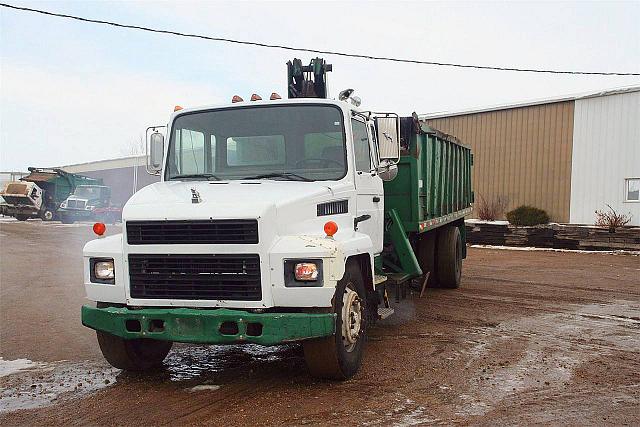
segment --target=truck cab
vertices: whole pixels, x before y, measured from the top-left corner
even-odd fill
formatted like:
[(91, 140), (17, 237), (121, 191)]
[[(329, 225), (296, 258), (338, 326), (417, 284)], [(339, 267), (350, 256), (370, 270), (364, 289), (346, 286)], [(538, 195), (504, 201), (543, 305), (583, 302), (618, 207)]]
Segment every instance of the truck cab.
[(58, 211), (58, 214), (62, 222), (69, 224), (79, 220), (90, 220), (99, 219), (96, 213), (101, 212), (110, 207), (111, 197), (111, 191), (110, 187), (102, 185), (78, 185), (75, 189), (73, 193), (62, 202)]
[[(359, 109), (359, 100), (342, 93), (338, 100), (319, 98), (258, 100), (257, 94), (248, 103), (234, 97), (232, 104), (175, 110), (166, 129), (166, 137), (154, 128), (148, 139), (148, 172), (160, 175), (160, 182), (147, 186), (133, 195), (123, 208), (123, 232), (86, 243), (84, 250), (85, 287), (88, 298), (97, 304), (82, 307), (82, 324), (96, 330), (102, 354), (115, 367), (131, 370), (158, 368), (174, 342), (213, 344), (248, 343), (267, 345), (301, 342), (310, 374), (320, 378), (347, 379), (360, 368), (368, 328), (378, 319), (392, 313), (386, 288), (422, 277), (427, 255), (417, 258), (412, 248), (419, 246), (419, 233), (437, 226), (404, 218), (403, 212), (386, 211), (384, 182), (394, 181), (400, 160), (400, 119), (394, 114), (377, 114)], [(450, 250), (453, 261), (461, 261), (460, 234), (454, 226), (446, 238), (458, 246)], [(446, 221), (459, 220), (466, 212), (458, 212)], [(104, 233), (104, 224), (96, 224), (96, 234)], [(395, 194), (394, 204), (407, 189)], [(413, 235), (402, 227), (414, 227)]]

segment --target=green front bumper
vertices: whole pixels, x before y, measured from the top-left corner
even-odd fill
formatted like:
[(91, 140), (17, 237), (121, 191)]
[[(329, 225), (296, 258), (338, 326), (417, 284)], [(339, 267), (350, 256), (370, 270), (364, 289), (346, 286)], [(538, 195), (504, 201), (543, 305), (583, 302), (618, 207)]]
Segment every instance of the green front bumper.
[(109, 333), (127, 339), (145, 338), (178, 342), (210, 344), (225, 344), (249, 342), (264, 345), (271, 345), (331, 335), (334, 333), (335, 317), (333, 313), (319, 314), (297, 313), (253, 313), (239, 310), (223, 309), (159, 308), (138, 309), (134, 310), (114, 307), (101, 308), (82, 306), (82, 324), (90, 328)]

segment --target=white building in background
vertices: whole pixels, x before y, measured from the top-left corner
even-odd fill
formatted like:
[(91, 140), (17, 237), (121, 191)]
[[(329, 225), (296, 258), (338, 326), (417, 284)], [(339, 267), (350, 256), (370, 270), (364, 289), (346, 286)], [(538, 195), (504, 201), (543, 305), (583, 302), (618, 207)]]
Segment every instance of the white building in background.
[(619, 213), (632, 215), (632, 225), (640, 225), (640, 91), (602, 96), (596, 96), (575, 100), (571, 184), (570, 223), (589, 223), (593, 221), (594, 210), (606, 208), (603, 204), (608, 204)]

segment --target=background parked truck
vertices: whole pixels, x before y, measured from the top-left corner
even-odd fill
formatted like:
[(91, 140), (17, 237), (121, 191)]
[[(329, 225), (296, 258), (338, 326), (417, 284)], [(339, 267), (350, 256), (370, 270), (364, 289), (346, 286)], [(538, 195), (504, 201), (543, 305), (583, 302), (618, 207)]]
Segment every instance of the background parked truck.
[(72, 193), (78, 185), (101, 185), (102, 181), (80, 175), (68, 173), (61, 169), (55, 168), (51, 169), (30, 167), (28, 175), (23, 177), (18, 181), (14, 181), (7, 183), (1, 194), (5, 201), (5, 215), (12, 216), (22, 221), (32, 218), (40, 218), (46, 222), (58, 218), (58, 211), (62, 202)]
[[(342, 91), (336, 100), (327, 99), (326, 72), (331, 68), (321, 58), (304, 67), (299, 59), (288, 63), (288, 100), (275, 93), (265, 102), (255, 93), (247, 103), (237, 95), (229, 105), (175, 110), (167, 128), (168, 144), (156, 129), (149, 129), (149, 172), (161, 174), (161, 181), (136, 193), (123, 209), (124, 233), (89, 242), (84, 249), (85, 287), (89, 299), (97, 304), (82, 307), (82, 323), (97, 331), (98, 342), (106, 359), (118, 369), (145, 370), (159, 367), (174, 342), (213, 344), (250, 343), (269, 345), (301, 341), (310, 374), (321, 378), (347, 379), (360, 368), (368, 330), (377, 320), (393, 315), (410, 285), (422, 291), (429, 283), (452, 289), (460, 286), (462, 261), (466, 256), (464, 216), (470, 213), (473, 200), (471, 184), (472, 155), (469, 148), (456, 139), (421, 123), (417, 118), (364, 110), (351, 89)], [(104, 224), (95, 224), (95, 233), (104, 234)]]
[(121, 209), (111, 204), (111, 188), (103, 185), (79, 185), (71, 195), (62, 202), (58, 211), (58, 216), (63, 223), (70, 224), (76, 221), (99, 221), (111, 224), (121, 220)]

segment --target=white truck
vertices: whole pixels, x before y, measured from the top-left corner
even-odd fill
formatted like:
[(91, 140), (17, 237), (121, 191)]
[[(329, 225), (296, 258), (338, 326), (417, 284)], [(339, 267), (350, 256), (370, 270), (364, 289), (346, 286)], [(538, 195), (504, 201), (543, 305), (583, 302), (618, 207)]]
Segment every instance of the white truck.
[[(106, 359), (117, 368), (141, 371), (160, 367), (173, 342), (216, 344), (247, 343), (270, 345), (301, 341), (310, 373), (318, 378), (347, 379), (359, 371), (368, 329), (378, 319), (394, 313), (388, 291), (395, 290), (398, 302), (405, 286), (413, 281), (425, 287), (427, 279), (446, 287), (459, 286), (461, 262), (466, 253), (462, 218), (471, 211), (470, 151), (458, 141), (423, 126), (415, 119), (364, 111), (350, 91), (343, 91), (338, 100), (326, 99), (326, 62), (316, 59), (306, 68), (297, 60), (289, 64), (289, 99), (284, 100), (275, 94), (262, 102), (256, 94), (246, 103), (236, 96), (230, 105), (176, 109), (168, 123), (165, 137), (154, 129), (149, 138), (149, 172), (161, 175), (161, 181), (139, 190), (123, 207), (123, 233), (88, 242), (84, 249), (84, 279), (87, 298), (97, 304), (82, 306), (82, 324), (96, 330), (99, 344)], [(424, 147), (433, 147), (431, 168)], [(93, 230), (102, 235), (105, 226), (99, 223)], [(424, 182), (435, 171), (438, 182)]]

